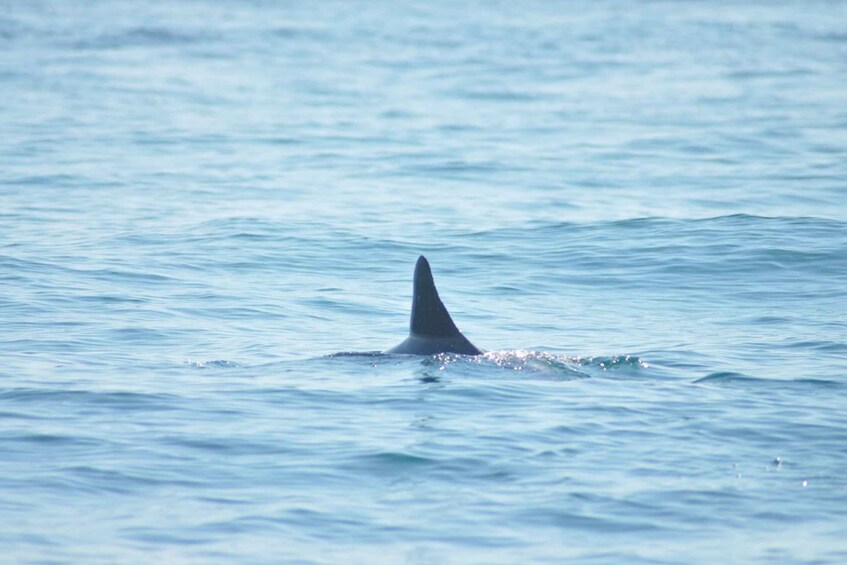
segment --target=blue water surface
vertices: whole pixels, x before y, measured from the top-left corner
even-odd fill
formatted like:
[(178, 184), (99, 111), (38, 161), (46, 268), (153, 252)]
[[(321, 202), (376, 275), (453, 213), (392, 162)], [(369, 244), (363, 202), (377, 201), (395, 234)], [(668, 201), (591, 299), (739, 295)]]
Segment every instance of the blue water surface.
[[(88, 1), (4, 0), (0, 12), (0, 561), (11, 563), (586, 563), (845, 562), (847, 558), (847, 8), (845, 2), (617, 1), (446, 2)], [(397, 345), (407, 334), (412, 272), (419, 253), (429, 257), (442, 298), (467, 337), (487, 352), (483, 357), (367, 355)]]

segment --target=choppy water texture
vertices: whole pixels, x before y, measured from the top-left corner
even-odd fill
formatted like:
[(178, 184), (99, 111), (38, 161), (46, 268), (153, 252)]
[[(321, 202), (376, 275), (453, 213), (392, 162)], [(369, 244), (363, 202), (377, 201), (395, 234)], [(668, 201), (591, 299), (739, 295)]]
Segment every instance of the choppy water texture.
[[(425, 2), (116, 1), (62, 2), (5, 0), (0, 12), (0, 561), (100, 563), (199, 562), (281, 563), (836, 562), (847, 561), (847, 7), (844, 2)], [(489, 353), (480, 358), (333, 354), (385, 350), (405, 338), (414, 261), (427, 254), (443, 299), (466, 336)]]

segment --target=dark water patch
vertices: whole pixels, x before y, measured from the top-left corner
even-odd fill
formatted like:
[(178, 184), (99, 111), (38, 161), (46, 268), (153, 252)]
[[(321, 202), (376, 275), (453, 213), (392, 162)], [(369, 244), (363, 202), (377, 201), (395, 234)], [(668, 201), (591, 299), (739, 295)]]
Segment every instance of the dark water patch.
[[(521, 227), (496, 228), (471, 233), (472, 240), (502, 242), (506, 247), (516, 239), (531, 237), (536, 244), (536, 252), (553, 253), (557, 255), (540, 258), (551, 259), (561, 253), (561, 260), (570, 265), (580, 265), (580, 261), (594, 260), (587, 265), (608, 268), (609, 260), (631, 259), (634, 267), (657, 254), (659, 259), (669, 254), (677, 265), (681, 255), (685, 265), (700, 257), (705, 259), (714, 256), (723, 260), (720, 264), (731, 265), (738, 262), (726, 260), (740, 252), (760, 254), (763, 260), (779, 260), (792, 262), (795, 252), (799, 260), (838, 260), (843, 256), (845, 224), (837, 220), (797, 217), (769, 217), (735, 214), (708, 218), (685, 220), (652, 217), (589, 223), (559, 222), (543, 222)], [(744, 234), (744, 242), (737, 239), (739, 233)], [(755, 258), (744, 255), (745, 263)]]
[(109, 410), (155, 411), (174, 410), (181, 402), (181, 397), (172, 394), (156, 393), (112, 392), (103, 392), (84, 390), (68, 390), (25, 388), (15, 388), (7, 390), (0, 391), (0, 401), (18, 404), (23, 403), (54, 405), (62, 405), (98, 407)]
[(798, 378), (788, 382), (792, 383), (796, 383), (799, 385), (810, 385), (810, 387), (821, 388), (833, 388), (840, 389), (845, 387), (845, 384), (840, 382), (824, 379)]
[(843, 354), (847, 353), (847, 343), (825, 340), (811, 340), (809, 341), (793, 341), (786, 344), (786, 348), (838, 354)]
[(454, 92), (451, 95), (461, 98), (478, 101), (487, 101), (513, 103), (524, 103), (534, 101), (543, 97), (538, 94), (508, 90), (467, 90)]
[(842, 43), (847, 43), (847, 32), (839, 31), (830, 31), (826, 32), (814, 34), (815, 38), (825, 42)]
[[(159, 488), (200, 487), (209, 479), (208, 475), (185, 473), (177, 467), (171, 468), (162, 465), (162, 460), (156, 466), (136, 466), (116, 469), (84, 464), (80, 465), (72, 465), (62, 469), (62, 475), (57, 479), (70, 481), (81, 488), (96, 490), (109, 490), (121, 493), (127, 493), (139, 489)], [(178, 458), (168, 454), (163, 460), (167, 460), (169, 465), (179, 462), (194, 461), (189, 459)]]
[(325, 297), (318, 297), (300, 301), (300, 302), (323, 312), (339, 312), (355, 314), (368, 315), (373, 312), (372, 306), (364, 305), (359, 305), (352, 303), (348, 300), (338, 300)]
[(256, 502), (252, 500), (235, 498), (229, 497), (229, 498), (221, 496), (198, 496), (197, 500), (211, 503), (215, 505), (231, 506), (235, 507), (246, 506), (251, 506)]
[(292, 241), (292, 235), (290, 231), (291, 225), (284, 225), (261, 218), (245, 216), (235, 216), (233, 217), (210, 220), (199, 223), (188, 228), (187, 233), (192, 235), (192, 241), (238, 238), (249, 240), (266, 241)]
[(765, 315), (756, 317), (750, 319), (749, 322), (753, 324), (770, 325), (781, 325), (791, 323), (793, 320), (789, 318), (779, 316), (771, 315)]
[(86, 437), (58, 434), (36, 433), (28, 433), (24, 434), (10, 434), (6, 435), (2, 438), (2, 442), (31, 444), (35, 446), (48, 447), (85, 446), (102, 445), (101, 441)]
[[(377, 536), (377, 532), (367, 527), (368, 521), (361, 511), (352, 510), (342, 513), (316, 508), (299, 506), (287, 509), (279, 516), (278, 521), (281, 527), (293, 528), (299, 531), (308, 531), (310, 538), (319, 543), (332, 543), (344, 539), (348, 539), (352, 536), (357, 537), (364, 536), (365, 541)], [(396, 531), (401, 527), (385, 527), (389, 532)]]
[(784, 379), (772, 379), (749, 376), (734, 372), (716, 372), (695, 380), (693, 384), (705, 384), (735, 386), (743, 388), (754, 388), (761, 387), (777, 389), (803, 389), (812, 390), (820, 388), (826, 388), (843, 389), (845, 385), (836, 381), (821, 379), (814, 379), (800, 378), (788, 380)]
[[(303, 380), (288, 377), (289, 373), (298, 372), (294, 369), (287, 370), (285, 378), (298, 384), (290, 386), (259, 386), (239, 387), (237, 403), (246, 402), (245, 407), (256, 407), (263, 411), (270, 407), (274, 410), (279, 409), (278, 417), (287, 417), (285, 407), (305, 411), (315, 410), (323, 412), (323, 417), (331, 419), (355, 407), (372, 406), (379, 402), (358, 391), (363, 383), (361, 366), (356, 366), (348, 373), (340, 372), (325, 374), (315, 372), (310, 368), (305, 371), (311, 376)], [(302, 421), (303, 426), (315, 425), (319, 426), (323, 419)], [(276, 367), (282, 364), (276, 363), (266, 367)], [(357, 380), (350, 381), (351, 376)], [(330, 385), (336, 389), (329, 389)], [(215, 413), (213, 409), (210, 414)]]
[(189, 334), (191, 330), (163, 330), (147, 327), (126, 327), (113, 329), (108, 331), (108, 339), (117, 343), (150, 344), (179, 340), (183, 336)]
[(181, 546), (200, 546), (209, 543), (215, 539), (213, 532), (203, 535), (196, 531), (182, 533), (169, 528), (165, 531), (163, 528), (153, 527), (127, 527), (121, 529), (121, 537), (149, 544), (155, 547), (170, 546), (180, 547)]
[(730, 372), (716, 372), (695, 380), (694, 383), (699, 384), (705, 383), (724, 384), (743, 383), (750, 382), (767, 381), (764, 379), (759, 379), (746, 376), (738, 373)]
[(478, 132), (483, 131), (482, 128), (472, 124), (462, 123), (442, 123), (436, 126), (437, 130), (441, 131), (448, 134), (453, 134), (471, 132)]
[(730, 80), (738, 79), (742, 80), (753, 79), (759, 79), (805, 77), (816, 74), (816, 72), (810, 69), (801, 68), (783, 69), (771, 69), (750, 68), (746, 69), (740, 69), (727, 72), (725, 76)]
[(20, 21), (11, 17), (11, 14), (0, 14), (0, 40), (9, 41), (20, 37), (29, 31), (28, 27), (26, 26)]
[(628, 521), (600, 516), (592, 516), (562, 509), (536, 508), (529, 512), (520, 513), (518, 519), (523, 522), (530, 523), (537, 527), (548, 527), (609, 533), (639, 532), (656, 531), (663, 529), (654, 523), (650, 522), (648, 518)]
[(62, 469), (62, 475), (55, 477), (57, 481), (73, 491), (95, 493), (109, 493), (125, 495), (133, 492), (137, 489), (147, 487), (156, 484), (138, 475), (120, 470), (110, 469), (88, 465), (73, 465)]
[[(157, 438), (159, 442), (170, 446), (189, 449), (194, 451), (231, 456), (261, 456), (280, 455), (289, 451), (284, 446), (274, 442), (261, 442), (251, 438), (239, 436), (225, 437), (205, 437), (201, 438), (174, 436)], [(245, 417), (244, 413), (236, 413), (236, 417)]]
[(247, 307), (190, 307), (176, 308), (172, 311), (202, 319), (212, 319), (234, 321), (241, 320), (254, 321), (258, 320), (267, 321), (273, 319), (285, 319), (290, 317), (289, 314), (282, 312), (276, 312), (269, 308)]
[(87, 302), (95, 304), (107, 305), (114, 304), (139, 304), (150, 303), (149, 299), (125, 295), (101, 294), (88, 295), (82, 294), (74, 294), (73, 300), (85, 303)]
[(346, 463), (345, 467), (353, 471), (357, 471), (366, 475), (379, 476), (400, 476), (425, 472), (431, 472), (439, 466), (439, 462), (435, 459), (401, 452), (388, 451), (353, 457), (354, 458)]
[(72, 44), (74, 48), (83, 50), (96, 49), (119, 49), (135, 47), (159, 47), (180, 46), (218, 39), (217, 35), (206, 32), (201, 33), (197, 32), (178, 31), (174, 29), (163, 27), (141, 26), (119, 31), (112, 31), (78, 41)]
[(317, 41), (321, 42), (332, 39), (332, 34), (326, 29), (311, 27), (302, 27), (286, 26), (274, 29), (273, 34), (281, 38), (288, 40), (294, 40), (298, 42), (305, 40), (313, 42)]
[(156, 273), (114, 269), (97, 269), (93, 270), (79, 270), (78, 272), (86, 274), (102, 280), (115, 281), (122, 281), (142, 283), (169, 282), (176, 280), (172, 277), (167, 275)]
[(63, 173), (55, 174), (44, 174), (24, 175), (3, 180), (4, 184), (37, 187), (64, 187), (68, 188), (82, 185), (86, 182), (86, 178), (75, 175)]
[(418, 176), (433, 176), (446, 179), (467, 179), (483, 177), (490, 177), (493, 173), (503, 174), (519, 170), (512, 164), (495, 161), (467, 161), (447, 160), (401, 165), (395, 170), (395, 174)]
[[(48, 421), (54, 419), (52, 416), (43, 416), (21, 412), (4, 411), (0, 411), (0, 421), (18, 420), (33, 421)], [(1, 376), (9, 378), (6, 374)], [(0, 395), (2, 395), (1, 391)]]
[(754, 513), (750, 517), (758, 522), (767, 523), (782, 523), (789, 524), (798, 522), (798, 518), (794, 512), (789, 510), (780, 511), (777, 509), (771, 509), (765, 511)]
[(282, 520), (277, 517), (272, 517), (257, 515), (252, 516), (240, 516), (233, 519), (221, 521), (213, 521), (202, 524), (198, 529), (219, 534), (229, 535), (234, 534), (250, 534), (260, 532), (271, 532), (279, 529)]
[[(205, 145), (212, 146), (225, 146), (234, 142), (233, 138), (227, 135), (210, 133), (202, 134), (172, 134), (164, 136), (160, 133), (153, 133), (145, 131), (135, 131), (132, 136), (132, 141), (138, 145), (161, 146), (174, 146), (178, 147), (191, 146), (201, 147)], [(197, 101), (200, 102), (214, 100), (213, 98), (205, 97)]]
[(274, 146), (290, 146), (302, 144), (304, 143), (304, 140), (299, 138), (279, 136), (272, 136), (270, 137), (257, 138), (256, 142), (257, 141), (260, 143), (266, 144)]
[[(7, 547), (17, 546), (21, 544), (33, 545), (38, 547), (47, 548), (58, 548), (62, 546), (63, 542), (55, 538), (55, 534), (43, 535), (28, 533), (0, 533), (0, 542), (8, 545)], [(61, 562), (60, 560), (42, 558), (38, 559), (27, 560), (27, 562), (39, 565), (54, 565)]]

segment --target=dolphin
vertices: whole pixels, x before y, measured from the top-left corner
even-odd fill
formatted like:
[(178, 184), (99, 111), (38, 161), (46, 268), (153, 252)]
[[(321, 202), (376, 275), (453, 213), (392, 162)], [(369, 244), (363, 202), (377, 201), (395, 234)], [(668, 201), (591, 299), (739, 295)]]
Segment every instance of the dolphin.
[(420, 256), (417, 261), (414, 274), (413, 291), (409, 336), (401, 343), (384, 353), (395, 354), (430, 355), (440, 353), (455, 353), (467, 355), (479, 355), (484, 353), (470, 342), (458, 329), (439, 297), (428, 261), (424, 256)]

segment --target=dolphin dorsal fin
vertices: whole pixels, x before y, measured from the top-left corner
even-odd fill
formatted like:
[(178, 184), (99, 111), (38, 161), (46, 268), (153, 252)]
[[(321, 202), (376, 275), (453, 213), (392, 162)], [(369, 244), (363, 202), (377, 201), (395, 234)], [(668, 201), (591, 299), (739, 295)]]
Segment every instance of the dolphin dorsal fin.
[(466, 355), (479, 355), (484, 353), (474, 345), (459, 331), (439, 297), (429, 264), (425, 257), (420, 256), (415, 267), (413, 287), (413, 297), (410, 322), (410, 335), (401, 343), (385, 353), (393, 354), (428, 355), (443, 353), (456, 353)]
[(412, 335), (442, 338), (450, 338), (462, 335), (439, 297), (428, 261), (424, 256), (420, 256), (415, 267), (413, 287), (413, 298), (410, 323), (410, 331)]

